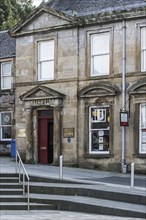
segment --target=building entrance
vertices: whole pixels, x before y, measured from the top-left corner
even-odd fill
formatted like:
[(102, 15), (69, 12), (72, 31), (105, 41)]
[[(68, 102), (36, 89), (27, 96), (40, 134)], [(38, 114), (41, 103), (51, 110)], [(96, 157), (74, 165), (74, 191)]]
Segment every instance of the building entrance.
[(40, 110), (42, 111), (38, 111), (38, 163), (43, 164), (49, 164), (53, 163), (53, 110)]

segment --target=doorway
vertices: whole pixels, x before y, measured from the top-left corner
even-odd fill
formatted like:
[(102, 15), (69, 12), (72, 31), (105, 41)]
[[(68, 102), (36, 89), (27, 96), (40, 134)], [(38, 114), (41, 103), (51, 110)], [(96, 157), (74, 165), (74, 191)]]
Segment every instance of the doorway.
[(53, 111), (52, 109), (50, 110), (39, 110), (38, 113), (38, 163), (41, 164), (49, 164), (53, 163)]

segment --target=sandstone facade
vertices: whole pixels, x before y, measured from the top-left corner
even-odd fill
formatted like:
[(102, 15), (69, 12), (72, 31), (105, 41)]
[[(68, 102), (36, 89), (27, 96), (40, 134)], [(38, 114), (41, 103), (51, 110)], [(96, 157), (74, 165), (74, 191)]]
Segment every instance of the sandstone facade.
[[(145, 161), (146, 157), (146, 144), (143, 145), (143, 151), (139, 152), (140, 140), (140, 104), (146, 105), (146, 69), (141, 70), (141, 28), (146, 28), (146, 24), (145, 7), (136, 10), (108, 13), (82, 17), (70, 16), (62, 12), (49, 8), (45, 5), (38, 8), (27, 20), (16, 27), (11, 32), (12, 36), (16, 36), (16, 66), (15, 89), (15, 113), (16, 139), (17, 147), (26, 162), (30, 162), (43, 163), (43, 159), (48, 152), (52, 155), (50, 159), (44, 159), (44, 163), (59, 164), (59, 155), (64, 155), (64, 164), (91, 168), (95, 168), (107, 170), (120, 170), (122, 154), (122, 128), (120, 125), (120, 112), (122, 108), (122, 41), (124, 27), (126, 31), (126, 104), (125, 108), (128, 113), (128, 121), (129, 125), (125, 128), (125, 164), (128, 165), (134, 162), (136, 169), (140, 172), (145, 169), (146, 165)], [(91, 76), (91, 37), (95, 34), (109, 32), (109, 75)], [(54, 78), (50, 80), (38, 80), (38, 43), (53, 40), (54, 44)], [(53, 124), (52, 146), (53, 150), (50, 152), (47, 146), (42, 144), (40, 149), (39, 144), (43, 135), (39, 127), (46, 125), (40, 125), (42, 117), (40, 116), (42, 111), (49, 111), (48, 116)], [(98, 142), (98, 149), (93, 149), (92, 137), (91, 133), (93, 133), (92, 124), (93, 117), (100, 113), (104, 117), (105, 111), (109, 116), (106, 129), (98, 120), (97, 125), (93, 123), (93, 127), (98, 130), (100, 142)], [(108, 149), (104, 150), (104, 133), (107, 133), (108, 141)], [(143, 133), (143, 141), (145, 142), (145, 133)], [(126, 27), (122, 25), (124, 19)], [(48, 143), (48, 134), (46, 134), (47, 142)], [(93, 114), (92, 109), (95, 111)]]

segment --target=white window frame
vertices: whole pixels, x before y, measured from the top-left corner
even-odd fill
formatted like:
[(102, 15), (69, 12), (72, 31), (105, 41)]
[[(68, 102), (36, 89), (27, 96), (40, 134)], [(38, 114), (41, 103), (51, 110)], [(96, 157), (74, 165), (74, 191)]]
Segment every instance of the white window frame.
[[(110, 71), (110, 31), (106, 31), (106, 32), (95, 33), (91, 35), (91, 76), (104, 76), (109, 75)], [(93, 46), (94, 48), (93, 41), (93, 40), (96, 36), (97, 38), (102, 36), (107, 36), (108, 38), (108, 47), (106, 52), (102, 51), (104, 52), (101, 51), (101, 52), (96, 51), (96, 52), (97, 53), (93, 52)], [(102, 64), (101, 62), (102, 67), (103, 66), (107, 65), (107, 69), (109, 69), (105, 72), (97, 72), (97, 74), (94, 70), (94, 59), (98, 58), (96, 59), (98, 59), (99, 56), (99, 59), (103, 59), (101, 58), (105, 57), (107, 58), (107, 62), (106, 64), (104, 63)], [(98, 42), (97, 43), (98, 45)]]
[[(109, 151), (92, 151), (92, 131), (101, 131), (102, 133), (103, 129), (105, 132), (106, 130), (109, 131), (109, 136), (110, 134), (110, 127), (106, 128), (102, 129), (104, 128), (95, 129), (91, 128), (91, 123), (95, 123), (99, 122), (95, 117), (95, 120), (91, 120), (91, 109), (95, 108), (100, 109), (98, 108), (103, 108), (103, 113), (105, 108), (109, 108), (109, 112), (110, 110), (110, 106), (108, 105), (104, 105), (106, 106), (93, 106), (89, 107), (89, 154), (94, 154), (98, 155), (109, 154)], [(103, 119), (102, 122), (105, 122)], [(106, 118), (106, 113), (105, 116)]]
[[(39, 81), (48, 80), (53, 80), (54, 78), (54, 45), (55, 47), (54, 42), (55, 44), (54, 40), (48, 40), (46, 41), (42, 41), (38, 42), (38, 79)], [(47, 56), (41, 60), (41, 55), (40, 57), (41, 50), (41, 48), (40, 50), (42, 44), (48, 44), (49, 46), (49, 42), (51, 45), (53, 42), (53, 51), (51, 51), (50, 56), (49, 58), (49, 50), (48, 53), (48, 58)], [(47, 72), (48, 75), (44, 77), (42, 77), (43, 75), (43, 71), (42, 69), (45, 64), (48, 66), (49, 66), (50, 64), (50, 70), (49, 68), (49, 67), (48, 67)]]
[[(1, 89), (3, 90), (7, 89), (11, 89), (12, 77), (12, 62), (6, 61), (7, 62), (2, 62), (1, 65)], [(3, 66), (6, 64), (10, 64), (10, 71), (6, 73), (3, 72)], [(10, 80), (9, 85), (10, 86), (5, 87), (4, 84), (4, 80), (6, 79)]]
[[(10, 120), (12, 121), (12, 112), (10, 111), (2, 111), (4, 112), (0, 112), (0, 140), (7, 141), (11, 140), (12, 138), (13, 137), (9, 138), (3, 138), (2, 129), (2, 128), (7, 127), (13, 128), (12, 127), (12, 123), (8, 125), (3, 125), (2, 122), (2, 114), (6, 113), (4, 114), (9, 113), (11, 116)], [(12, 135), (12, 134), (11, 133), (11, 135)]]
[[(142, 122), (142, 117), (144, 121), (144, 117), (145, 119), (146, 117), (146, 103), (142, 103), (141, 105), (140, 103), (139, 112), (139, 153), (142, 154), (146, 154), (146, 136), (146, 132), (143, 132), (144, 130), (146, 131), (146, 118), (144, 124), (143, 126)], [(143, 116), (142, 114), (142, 110), (141, 110), (144, 105), (145, 107), (145, 112)], [(145, 150), (142, 150), (142, 144), (144, 144), (145, 146)], [(145, 140), (144, 138), (145, 136)]]
[(146, 71), (146, 25), (145, 27), (141, 27), (140, 31), (141, 35), (141, 69), (142, 73), (144, 71)]

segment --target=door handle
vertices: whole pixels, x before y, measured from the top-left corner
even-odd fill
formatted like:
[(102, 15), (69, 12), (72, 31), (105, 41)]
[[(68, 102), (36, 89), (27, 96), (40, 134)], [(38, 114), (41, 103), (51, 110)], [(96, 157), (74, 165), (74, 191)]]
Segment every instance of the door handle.
[(41, 147), (40, 146), (40, 150), (46, 150), (48, 148), (45, 146)]

